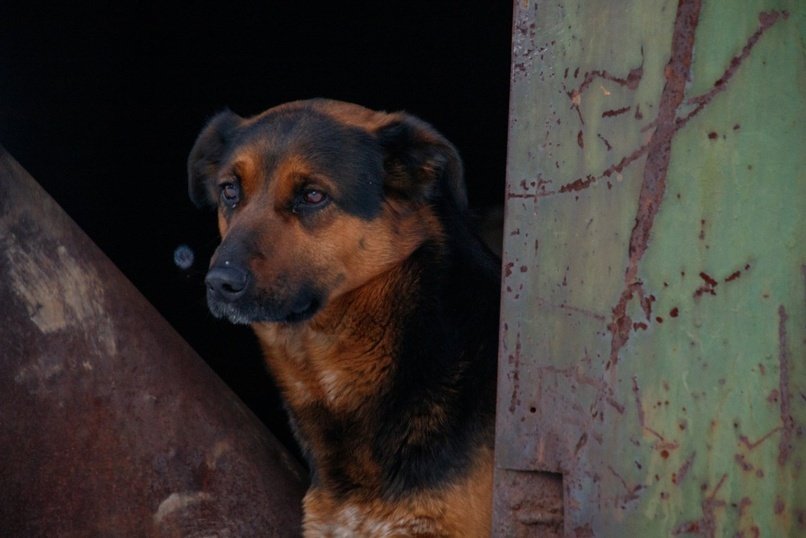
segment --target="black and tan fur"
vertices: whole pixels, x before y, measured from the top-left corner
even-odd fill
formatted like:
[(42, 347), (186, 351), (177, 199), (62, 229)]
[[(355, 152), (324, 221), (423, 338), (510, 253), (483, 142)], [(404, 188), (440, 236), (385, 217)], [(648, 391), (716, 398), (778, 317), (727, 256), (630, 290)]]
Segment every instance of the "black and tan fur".
[(305, 536), (487, 536), (490, 528), (499, 277), (498, 262), (469, 230), (462, 164), (453, 146), (427, 124), (407, 114), (374, 112), (356, 105), (324, 100), (288, 103), (246, 120), (226, 111), (213, 118), (199, 136), (189, 158), (189, 190), (196, 204), (217, 206), (222, 241), (213, 257), (207, 277), (209, 309), (217, 316), (252, 326), (260, 341), (270, 370), (280, 385), (298, 440), (309, 462), (312, 483), (304, 500)]

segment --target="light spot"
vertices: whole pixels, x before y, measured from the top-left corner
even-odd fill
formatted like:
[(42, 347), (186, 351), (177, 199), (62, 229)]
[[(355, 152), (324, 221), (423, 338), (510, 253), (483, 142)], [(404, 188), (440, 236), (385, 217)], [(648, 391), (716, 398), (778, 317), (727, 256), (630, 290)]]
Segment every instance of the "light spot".
[(207, 454), (206, 460), (207, 466), (211, 469), (215, 469), (218, 461), (223, 455), (232, 450), (232, 444), (227, 438), (216, 442)]
[(325, 369), (322, 372), (319, 377), (321, 385), (329, 402), (332, 403), (338, 398), (340, 392), (344, 389), (343, 385), (340, 381), (340, 377), (338, 371)]
[(113, 327), (104, 307), (104, 286), (94, 268), (75, 259), (62, 244), (56, 248), (56, 257), (52, 252), (46, 252), (34, 245), (23, 245), (12, 235), (5, 255), (9, 263), (11, 287), (24, 304), (29, 317), (44, 335), (66, 330), (85, 329), (89, 326), (93, 326), (93, 339), (102, 346), (108, 355), (117, 353)]
[[(21, 384), (37, 384), (40, 390), (45, 390), (45, 383), (56, 377), (64, 371), (64, 367), (60, 358), (52, 356), (39, 356), (33, 361), (19, 369), (14, 378), (16, 383)], [(33, 391), (38, 393), (38, 390)]]
[(177, 511), (182, 510), (190, 506), (203, 502), (208, 502), (212, 500), (212, 496), (205, 492), (197, 491), (199, 492), (181, 492), (183, 493), (174, 492), (161, 502), (156, 512), (153, 517), (155, 524), (160, 524), (164, 518)]
[(189, 270), (195, 261), (194, 251), (186, 244), (180, 244), (174, 251), (173, 256), (174, 262), (181, 270)]

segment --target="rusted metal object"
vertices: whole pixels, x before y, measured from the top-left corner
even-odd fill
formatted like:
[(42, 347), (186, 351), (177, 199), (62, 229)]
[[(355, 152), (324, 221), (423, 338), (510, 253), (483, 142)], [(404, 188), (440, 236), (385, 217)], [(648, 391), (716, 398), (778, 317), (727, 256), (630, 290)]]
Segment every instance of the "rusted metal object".
[(800, 82), (806, 74), (806, 55), (799, 45), (806, 29), (806, 3), (761, 0), (738, 11), (723, 3), (696, 0), (594, 3), (578, 1), (554, 2), (515, 1), (500, 355), (495, 526), (500, 536), (543, 532), (536, 523), (529, 532), (518, 516), (529, 493), (544, 487), (517, 482), (520, 476), (562, 479), (563, 533), (568, 536), (793, 536), (806, 534), (806, 481), (801, 473), (806, 454), (806, 362), (806, 240), (804, 233), (806, 107)]
[(292, 536), (299, 533), (305, 477), (299, 466), (204, 363), (22, 168), (0, 147), (0, 453), (0, 532), (3, 536), (38, 537), (70, 536), (237, 537)]
[[(495, 536), (514, 538), (538, 537), (543, 538), (558, 538), (563, 536), (563, 508), (562, 477), (558, 474), (539, 471), (521, 471), (498, 468), (496, 472), (496, 496), (494, 502), (494, 510), (497, 514), (493, 534)], [(504, 513), (508, 517), (500, 517)]]

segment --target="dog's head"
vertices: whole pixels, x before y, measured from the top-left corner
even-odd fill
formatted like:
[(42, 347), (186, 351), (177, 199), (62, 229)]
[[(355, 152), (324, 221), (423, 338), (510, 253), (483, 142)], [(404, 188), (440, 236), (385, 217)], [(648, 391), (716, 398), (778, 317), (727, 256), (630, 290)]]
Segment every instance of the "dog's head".
[(208, 305), (213, 314), (236, 323), (273, 322), (296, 322), (311, 318), (330, 301), (361, 286), (407, 259), (425, 241), (442, 239), (442, 219), (447, 213), (464, 214), (467, 204), (460, 160), (453, 146), (427, 124), (408, 114), (375, 112), (356, 105), (324, 100), (291, 102), (246, 120), (226, 110), (213, 118), (200, 134), (188, 158), (189, 196), (199, 206), (216, 206), (222, 240), (212, 259), (206, 279)]

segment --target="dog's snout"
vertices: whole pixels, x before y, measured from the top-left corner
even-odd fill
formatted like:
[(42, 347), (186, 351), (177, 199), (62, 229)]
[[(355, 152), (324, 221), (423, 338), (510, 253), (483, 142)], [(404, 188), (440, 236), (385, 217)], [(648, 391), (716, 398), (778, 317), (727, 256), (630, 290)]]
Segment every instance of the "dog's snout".
[(209, 291), (214, 293), (224, 300), (232, 302), (240, 298), (246, 293), (249, 282), (249, 273), (242, 269), (236, 267), (226, 266), (215, 266), (209, 270), (205, 278), (205, 282)]

